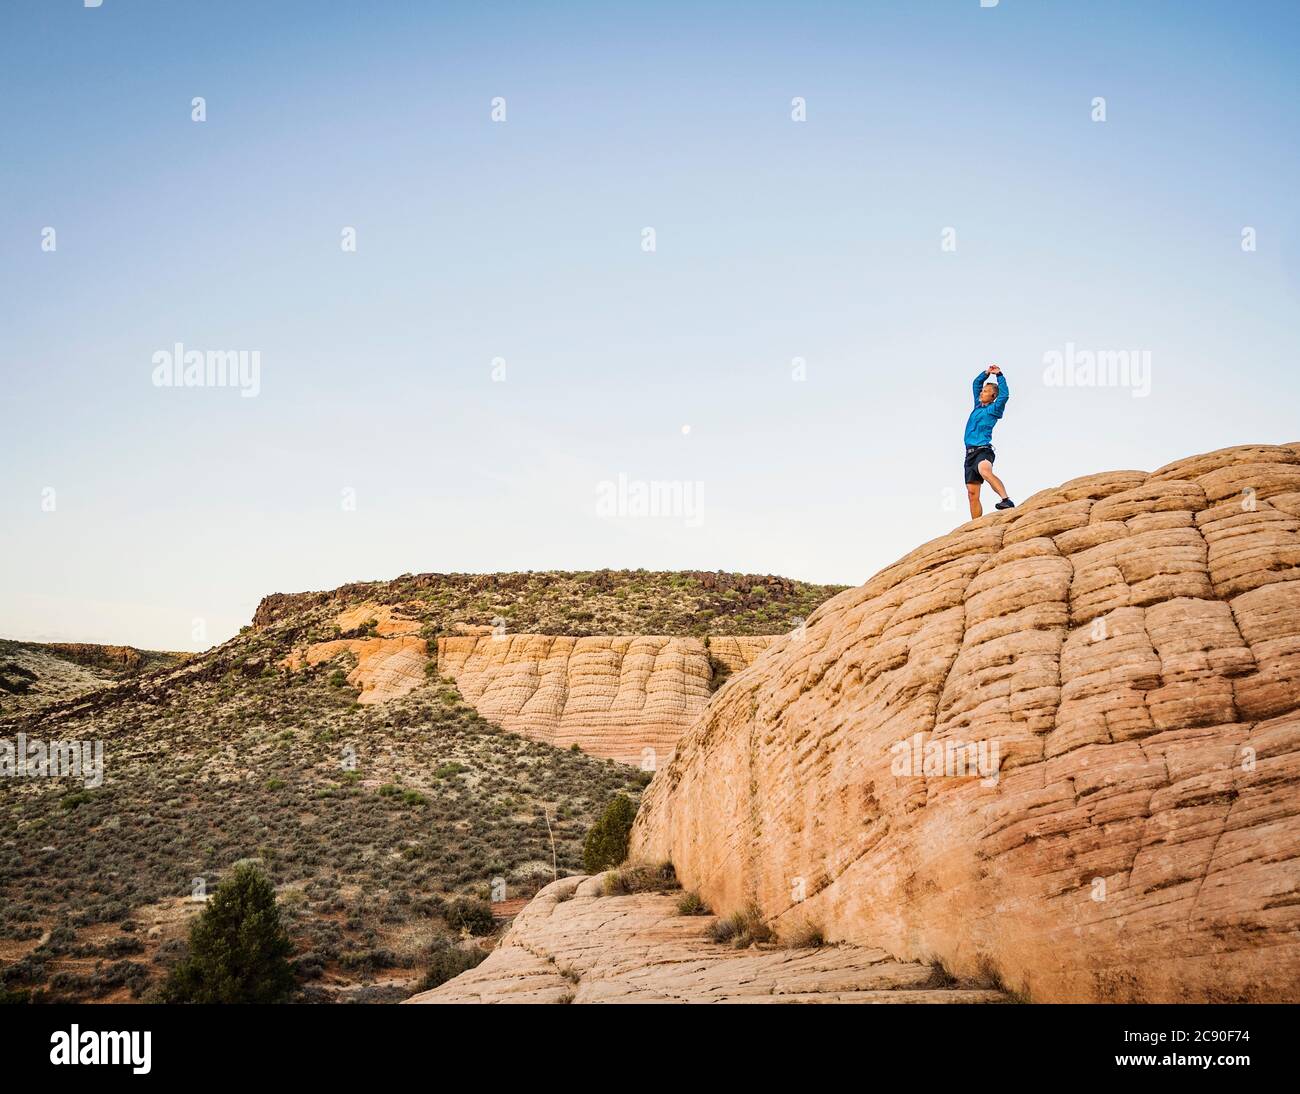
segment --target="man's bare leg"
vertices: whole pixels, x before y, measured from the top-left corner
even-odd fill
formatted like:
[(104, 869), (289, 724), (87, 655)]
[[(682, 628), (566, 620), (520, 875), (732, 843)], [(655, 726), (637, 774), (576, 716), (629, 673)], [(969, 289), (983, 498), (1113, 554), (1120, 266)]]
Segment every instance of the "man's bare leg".
[(967, 488), (971, 517), (976, 518), (980, 517), (983, 511), (980, 499), (980, 492), (981, 486), (977, 483), (968, 483)]
[(983, 478), (996, 492), (1000, 498), (1005, 500), (1008, 496), (1003, 484), (999, 478), (993, 474), (991, 462), (987, 460), (982, 460), (978, 465), (978, 470)]

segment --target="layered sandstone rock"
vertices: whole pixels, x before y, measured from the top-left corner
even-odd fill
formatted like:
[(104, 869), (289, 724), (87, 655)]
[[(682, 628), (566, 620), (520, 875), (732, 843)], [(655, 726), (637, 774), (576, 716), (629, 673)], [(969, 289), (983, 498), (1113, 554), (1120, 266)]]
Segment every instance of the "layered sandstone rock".
[(426, 669), (429, 658), (426, 640), (416, 637), (421, 627), (419, 622), (405, 617), (391, 606), (366, 602), (338, 614), (334, 623), (340, 632), (347, 633), (372, 624), (375, 637), (335, 639), (296, 649), (280, 663), (281, 667), (295, 672), (305, 664), (313, 666), (329, 662), (344, 654), (351, 654), (357, 662), (347, 676), (348, 683), (359, 690), (357, 702), (364, 705), (380, 703), (406, 695), (427, 681)]
[(707, 641), (707, 648), (710, 659), (722, 668), (727, 674), (743, 670), (750, 664), (775, 641), (777, 636), (711, 636)]
[(372, 622), (376, 625), (374, 633), (382, 637), (405, 636), (418, 634), (422, 625), (417, 621), (402, 616), (398, 610), (388, 605), (380, 605), (373, 602), (367, 602), (344, 611), (337, 616), (336, 624), (342, 632), (348, 632)]
[(829, 938), (879, 946), (902, 960), (940, 959), (959, 977), (986, 972), (1037, 1000), (1295, 1000), (1300, 991), (1300, 445), (1239, 447), (1186, 459), (1156, 471), (1096, 474), (1038, 494), (1018, 508), (970, 522), (823, 605), (801, 629), (723, 687), (648, 789), (632, 836), (635, 856), (672, 861), (684, 883), (725, 913), (754, 901), (778, 927), (794, 919), (817, 923)]
[(708, 648), (701, 639), (657, 636), (572, 637), (519, 634), (438, 638), (438, 671), (454, 680), (465, 699), (487, 718), (510, 730), (562, 747), (576, 745), (587, 752), (652, 769), (667, 759), (680, 735), (702, 711), (710, 698), (714, 669), (709, 654), (722, 657), (728, 667), (744, 667), (773, 640), (765, 637), (710, 638)]
[(547, 886), (518, 915), (497, 949), (479, 966), (437, 988), (406, 1000), (412, 1003), (553, 1003), (994, 1002), (1005, 998), (999, 991), (945, 984), (947, 978), (929, 965), (897, 961), (881, 950), (846, 945), (816, 949), (753, 948), (740, 951), (707, 938), (715, 916), (680, 916), (675, 909), (680, 893), (603, 896), (605, 875), (564, 878)]
[(406, 636), (390, 638), (341, 639), (318, 643), (294, 652), (280, 664), (293, 672), (304, 666), (328, 663), (346, 652), (356, 657), (356, 664), (347, 675), (348, 683), (359, 690), (358, 703), (366, 705), (384, 702), (407, 694), (425, 682), (428, 654), (425, 640), (417, 637)]

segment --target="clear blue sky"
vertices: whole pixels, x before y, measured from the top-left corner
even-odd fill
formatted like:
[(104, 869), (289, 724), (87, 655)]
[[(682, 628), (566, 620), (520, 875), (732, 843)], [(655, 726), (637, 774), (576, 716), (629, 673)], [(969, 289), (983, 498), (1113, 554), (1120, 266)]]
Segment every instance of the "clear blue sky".
[[(233, 634), (263, 594), (432, 570), (721, 568), (854, 583), (966, 518), (959, 468), (971, 377), (987, 362), (1001, 363), (1015, 392), (996, 436), (999, 470), (1017, 500), (1075, 475), (1165, 462), (1223, 445), (1300, 439), (1296, 322), (1300, 297), (1300, 6), (1290, 3), (912, 2), (821, 4), (372, 4), (9, 0), (0, 9), (0, 361), (3, 378), (0, 634), (196, 649)], [(154, 387), (152, 355), (174, 345), (261, 352), (261, 393)], [(1044, 354), (1066, 347), (1151, 352), (1151, 393), (1044, 384)], [(596, 484), (618, 478), (702, 482), (702, 521), (599, 517)], [(340, 249), (344, 226), (357, 228), (357, 252)], [(506, 98), (507, 122), (490, 120), (493, 97)], [(193, 97), (206, 98), (207, 121), (191, 121)], [(807, 121), (791, 121), (793, 97), (806, 99)], [(56, 228), (57, 251), (41, 250), (43, 228)], [(657, 250), (642, 251), (642, 228), (655, 228)]]

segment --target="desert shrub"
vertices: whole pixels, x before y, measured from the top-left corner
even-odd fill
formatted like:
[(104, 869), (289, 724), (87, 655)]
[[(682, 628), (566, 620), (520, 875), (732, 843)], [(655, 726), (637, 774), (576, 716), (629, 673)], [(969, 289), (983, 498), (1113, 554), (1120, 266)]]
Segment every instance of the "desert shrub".
[(688, 916), (698, 916), (711, 914), (710, 910), (698, 893), (691, 891), (684, 893), (677, 903), (677, 910), (679, 915)]
[(396, 966), (402, 963), (391, 950), (381, 947), (377, 947), (368, 950), (347, 952), (340, 957), (340, 963), (344, 968), (354, 972), (366, 972), (373, 973), (381, 969)]
[(55, 926), (50, 931), (49, 936), (41, 948), (51, 954), (57, 954), (66, 952), (76, 943), (76, 931), (64, 921)]
[(637, 810), (627, 795), (616, 794), (608, 802), (600, 817), (589, 831), (583, 845), (583, 863), (588, 872), (594, 874), (623, 862), (627, 856), (631, 829)]
[(622, 895), (647, 892), (658, 892), (678, 889), (679, 887), (674, 868), (671, 863), (666, 862), (658, 865), (635, 865), (627, 866), (611, 871), (605, 879), (604, 890), (606, 895)]
[(288, 960), (292, 947), (282, 925), (272, 886), (263, 874), (251, 863), (237, 866), (231, 876), (224, 880), (191, 928), (188, 956), (173, 969), (162, 990), (166, 1002), (238, 1003), (266, 1003), (282, 1001), (294, 986), (294, 976)]
[(129, 987), (133, 996), (138, 998), (143, 992), (148, 982), (148, 970), (143, 966), (123, 959), (106, 966), (99, 965), (91, 972), (83, 974), (67, 971), (56, 972), (49, 980), (50, 989), (59, 992), (72, 992), (101, 997), (123, 986)]
[(734, 942), (737, 936), (737, 926), (734, 916), (720, 919), (709, 927), (708, 935), (710, 939), (718, 943), (725, 943)]
[(709, 929), (709, 937), (715, 942), (732, 944), (737, 948), (743, 948), (752, 944), (770, 941), (773, 933), (762, 918), (761, 914), (755, 905), (750, 905), (728, 917), (719, 920)]
[(418, 991), (427, 991), (439, 986), (463, 972), (475, 967), (485, 959), (487, 954), (477, 948), (467, 949), (443, 944), (434, 950), (424, 976), (419, 984)]
[(144, 952), (144, 944), (139, 938), (118, 936), (99, 943), (86, 943), (70, 948), (70, 955), (76, 957), (89, 957), (120, 958), (137, 955)]
[(444, 913), (445, 922), (454, 930), (466, 930), (469, 934), (477, 936), (491, 934), (495, 929), (495, 922), (491, 906), (488, 902), (475, 898), (460, 898), (450, 903)]
[(325, 960), (320, 954), (313, 952), (308, 952), (295, 960), (292, 967), (297, 978), (304, 980), (310, 980), (319, 979), (325, 972)]
[(794, 949), (819, 948), (826, 944), (824, 934), (820, 927), (812, 923), (801, 923), (793, 928), (788, 934), (782, 933), (781, 943), (787, 948)]
[(45, 980), (47, 971), (45, 954), (32, 953), (0, 969), (0, 984), (9, 987), (16, 984), (39, 984)]

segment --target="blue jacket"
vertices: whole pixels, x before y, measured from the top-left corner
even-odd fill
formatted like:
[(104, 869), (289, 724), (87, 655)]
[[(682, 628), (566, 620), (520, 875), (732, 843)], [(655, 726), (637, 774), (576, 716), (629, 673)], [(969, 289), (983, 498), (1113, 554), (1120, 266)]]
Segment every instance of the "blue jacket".
[(964, 442), (968, 446), (987, 446), (991, 444), (993, 427), (1003, 415), (1009, 396), (1009, 386), (1004, 375), (998, 373), (999, 395), (987, 406), (980, 404), (979, 397), (988, 373), (984, 370), (973, 381), (974, 407), (968, 418), (965, 430)]

